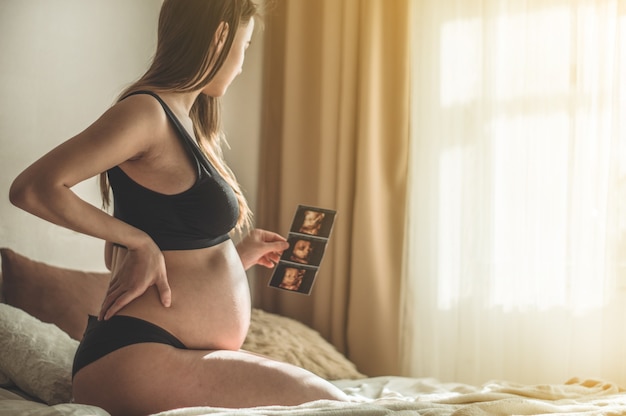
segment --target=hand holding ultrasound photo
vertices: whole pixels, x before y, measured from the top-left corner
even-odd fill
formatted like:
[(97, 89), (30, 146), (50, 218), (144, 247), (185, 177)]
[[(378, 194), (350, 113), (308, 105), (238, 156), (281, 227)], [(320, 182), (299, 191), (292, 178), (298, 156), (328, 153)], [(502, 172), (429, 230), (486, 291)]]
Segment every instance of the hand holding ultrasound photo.
[(290, 246), (282, 255), (279, 262), (275, 268), (269, 283), (271, 287), (303, 294), (310, 294), (315, 279), (319, 268), (333, 227), (336, 211), (309, 206), (299, 205), (296, 211), (287, 240)]

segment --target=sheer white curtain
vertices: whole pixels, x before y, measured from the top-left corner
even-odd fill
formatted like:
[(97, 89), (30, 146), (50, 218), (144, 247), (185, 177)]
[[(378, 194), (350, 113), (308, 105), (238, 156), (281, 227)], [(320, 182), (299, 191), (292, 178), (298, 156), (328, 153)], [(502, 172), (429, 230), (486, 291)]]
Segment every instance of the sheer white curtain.
[(626, 120), (626, 2), (622, 0), (467, 0), (423, 0), (413, 3), (412, 115), (411, 188), (403, 296), (404, 342), (401, 354), (407, 375), (481, 384), (493, 378), (529, 383), (559, 383), (574, 377), (599, 377), (626, 385)]

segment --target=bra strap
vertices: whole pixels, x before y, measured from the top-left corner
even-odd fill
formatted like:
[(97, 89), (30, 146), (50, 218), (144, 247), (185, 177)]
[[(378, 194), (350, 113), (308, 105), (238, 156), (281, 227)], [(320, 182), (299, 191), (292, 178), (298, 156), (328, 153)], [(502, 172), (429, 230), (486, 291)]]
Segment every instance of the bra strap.
[(199, 146), (182, 125), (182, 124), (174, 113), (159, 95), (149, 90), (138, 90), (130, 93), (122, 98), (123, 99), (133, 95), (142, 94), (146, 94), (152, 96), (160, 103), (166, 114), (173, 124), (179, 134), (184, 140), (185, 145), (192, 154), (198, 165), (199, 169), (204, 168), (205, 172), (210, 176), (212, 175), (213, 167), (205, 154), (200, 150)]

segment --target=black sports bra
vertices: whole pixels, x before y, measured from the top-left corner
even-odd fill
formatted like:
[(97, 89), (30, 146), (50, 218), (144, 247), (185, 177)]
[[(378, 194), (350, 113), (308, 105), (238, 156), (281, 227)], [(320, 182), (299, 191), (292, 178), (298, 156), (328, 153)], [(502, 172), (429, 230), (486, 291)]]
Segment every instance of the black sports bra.
[(106, 171), (114, 197), (114, 216), (123, 221), (144, 231), (151, 236), (161, 250), (186, 250), (211, 247), (229, 239), (229, 233), (236, 225), (239, 214), (238, 200), (233, 190), (219, 174), (195, 141), (187, 132), (171, 110), (157, 94), (149, 91), (139, 91), (131, 94), (149, 94), (159, 101), (168, 117), (177, 131), (186, 148), (196, 162), (198, 173), (197, 180), (191, 188), (178, 194), (170, 195), (159, 193), (134, 182), (118, 165)]

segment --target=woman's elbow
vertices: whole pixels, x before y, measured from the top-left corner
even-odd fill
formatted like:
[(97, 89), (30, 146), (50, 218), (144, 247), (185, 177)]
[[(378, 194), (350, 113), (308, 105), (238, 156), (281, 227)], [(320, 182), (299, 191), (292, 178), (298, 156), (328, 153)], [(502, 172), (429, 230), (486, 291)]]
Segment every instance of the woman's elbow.
[(37, 187), (33, 182), (28, 180), (21, 175), (13, 181), (9, 190), (9, 200), (15, 206), (27, 211), (31, 211), (36, 205), (38, 200), (37, 191)]
[(9, 199), (12, 204), (20, 208), (24, 208), (27, 204), (29, 191), (29, 186), (22, 180), (18, 176), (13, 182), (10, 187), (9, 192)]

